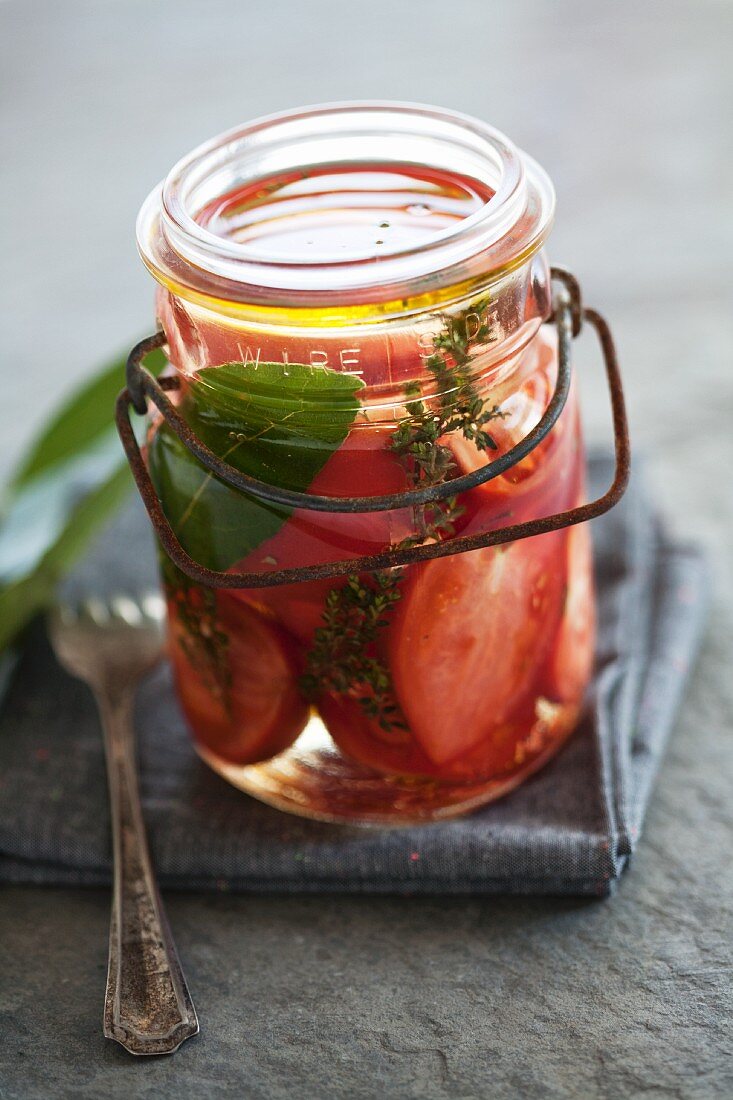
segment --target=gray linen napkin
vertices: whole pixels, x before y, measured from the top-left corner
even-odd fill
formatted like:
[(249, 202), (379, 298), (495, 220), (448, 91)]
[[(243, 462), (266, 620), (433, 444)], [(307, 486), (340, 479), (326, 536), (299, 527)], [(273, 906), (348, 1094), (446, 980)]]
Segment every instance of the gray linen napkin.
[[(600, 613), (598, 669), (587, 717), (555, 761), (509, 796), (468, 817), (449, 822), (396, 830), (334, 826), (290, 817), (244, 796), (208, 770), (194, 754), (172, 693), (168, 668), (162, 666), (141, 688), (137, 709), (142, 797), (156, 866), (163, 886), (213, 890), (315, 892), (605, 895), (611, 892), (637, 842), (651, 789), (701, 634), (706, 607), (707, 574), (700, 550), (673, 542), (663, 532), (637, 472), (621, 505), (593, 525)], [(110, 879), (110, 843), (102, 745), (95, 709), (87, 689), (59, 670), (39, 625), (28, 644), (0, 714), (0, 881), (98, 885)], [(156, 574), (152, 541), (138, 503), (118, 518), (68, 586), (72, 594), (139, 589)], [(601, 490), (611, 480), (611, 460), (600, 454), (590, 460), (591, 491)]]

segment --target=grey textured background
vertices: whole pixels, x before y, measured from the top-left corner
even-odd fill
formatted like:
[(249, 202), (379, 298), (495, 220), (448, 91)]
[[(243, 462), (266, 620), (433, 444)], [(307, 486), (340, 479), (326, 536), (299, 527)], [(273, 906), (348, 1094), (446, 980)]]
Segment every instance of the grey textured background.
[[(0, 895), (0, 1097), (120, 1097), (393, 1098), (707, 1098), (731, 1096), (731, 843), (733, 587), (729, 570), (733, 538), (733, 380), (731, 311), (733, 8), (721, 0), (563, 0), (341, 1), (160, 0), (0, 2), (0, 280), (4, 401), (0, 419), (0, 461), (9, 462), (61, 393), (105, 357), (150, 328), (152, 288), (133, 248), (133, 223), (140, 200), (176, 158), (203, 138), (251, 116), (300, 103), (363, 97), (417, 99), (470, 111), (497, 124), (541, 161), (556, 181), (560, 206), (550, 254), (581, 275), (587, 296), (614, 321), (627, 381), (635, 443), (649, 455), (655, 485), (680, 530), (700, 533), (717, 564), (717, 594), (708, 639), (662, 774), (640, 851), (617, 897), (606, 903), (551, 900), (434, 900), (170, 897), (170, 914), (204, 1026), (203, 1036), (171, 1060), (135, 1063), (100, 1038), (109, 898), (101, 891), (10, 889)], [(600, 439), (607, 426), (590, 339), (580, 347), (589, 435)]]

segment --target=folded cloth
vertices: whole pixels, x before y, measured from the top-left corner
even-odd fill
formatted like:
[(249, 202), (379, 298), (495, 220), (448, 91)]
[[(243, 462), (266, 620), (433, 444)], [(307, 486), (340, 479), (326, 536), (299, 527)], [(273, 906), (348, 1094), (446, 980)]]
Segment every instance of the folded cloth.
[[(140, 689), (137, 711), (142, 797), (154, 861), (163, 886), (190, 889), (289, 892), (605, 895), (611, 892), (637, 842), (652, 786), (701, 634), (706, 604), (707, 574), (700, 550), (674, 542), (662, 529), (637, 471), (622, 504), (593, 523), (599, 606), (598, 664), (588, 712), (580, 727), (556, 759), (509, 796), (463, 819), (399, 829), (361, 828), (325, 824), (288, 816), (241, 794), (209, 770), (195, 755), (172, 691), (169, 668), (161, 666)], [(0, 714), (0, 879), (15, 882), (99, 884), (110, 880), (110, 837), (102, 744), (96, 712), (88, 689), (58, 668), (39, 625), (23, 656)], [(155, 575), (155, 556), (142, 508), (137, 503), (117, 520), (71, 583), (72, 593), (136, 590)], [(612, 476), (612, 460), (600, 454), (590, 460), (590, 490), (601, 492)]]

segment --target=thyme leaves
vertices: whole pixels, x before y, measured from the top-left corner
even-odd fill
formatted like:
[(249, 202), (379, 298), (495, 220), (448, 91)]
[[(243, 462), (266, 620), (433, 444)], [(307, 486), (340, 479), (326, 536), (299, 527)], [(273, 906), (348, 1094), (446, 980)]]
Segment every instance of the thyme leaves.
[(232, 677), (229, 656), (229, 635), (219, 622), (215, 591), (194, 583), (178, 569), (165, 555), (161, 553), (162, 571), (166, 589), (173, 606), (173, 615), (178, 628), (176, 632), (177, 642), (185, 658), (200, 677), (213, 698), (229, 712)]
[(375, 645), (380, 630), (388, 624), (390, 614), (401, 595), (392, 570), (382, 570), (365, 577), (349, 575), (343, 587), (331, 590), (326, 598), (323, 616), (323, 626), (316, 630), (313, 646), (308, 656), (307, 670), (301, 679), (301, 688), (307, 696), (315, 698), (325, 692), (354, 699), (369, 718), (374, 719), (385, 732), (405, 724), (394, 699), (388, 669), (376, 651)]

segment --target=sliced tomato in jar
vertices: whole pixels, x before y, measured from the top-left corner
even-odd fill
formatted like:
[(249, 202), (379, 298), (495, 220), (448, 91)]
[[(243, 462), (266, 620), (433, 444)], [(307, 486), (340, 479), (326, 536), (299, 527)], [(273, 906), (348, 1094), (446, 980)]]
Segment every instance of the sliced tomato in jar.
[(568, 530), (567, 541), (568, 550), (567, 589), (564, 612), (550, 659), (546, 694), (551, 699), (566, 702), (579, 702), (590, 679), (594, 655), (595, 611), (591, 536), (588, 524), (575, 525)]
[(517, 764), (517, 751), (536, 719), (534, 694), (526, 696), (524, 705), (513, 715), (511, 720), (491, 728), (490, 735), (477, 742), (471, 749), (448, 761), (437, 763), (428, 757), (410, 730), (397, 728), (385, 733), (377, 721), (366, 715), (357, 702), (347, 697), (326, 696), (319, 700), (319, 710), (333, 740), (345, 755), (376, 772), (400, 776), (420, 777), (463, 783), (509, 775)]
[[(265, 572), (342, 560), (378, 553), (398, 543), (412, 532), (412, 515), (406, 509), (369, 513), (329, 513), (297, 509), (271, 539), (263, 543), (232, 569)], [(382, 428), (362, 427), (353, 430), (315, 478), (310, 488), (313, 494), (338, 496), (355, 495), (379, 495), (400, 492), (407, 487), (406, 474), (389, 448), (390, 432)], [(274, 615), (303, 643), (311, 644), (316, 627), (321, 625), (325, 599), (330, 591), (344, 583), (340, 578), (308, 581), (238, 593), (238, 598), (248, 601)]]
[[(579, 436), (577, 400), (574, 386), (563, 411), (549, 434), (521, 461), (490, 481), (462, 495), (461, 502), (466, 511), (465, 532), (487, 531), (509, 523), (523, 522), (566, 508), (577, 490), (577, 471), (580, 465), (580, 456), (576, 446)], [(486, 427), (497, 445), (495, 449), (479, 450), (472, 441), (456, 432), (446, 437), (443, 441), (453, 452), (457, 475), (475, 472), (506, 453), (523, 440), (540, 421), (550, 401), (557, 373), (555, 340), (542, 329), (538, 335), (537, 365), (522, 386), (502, 403), (503, 416), (489, 422)]]
[(335, 743), (345, 755), (363, 765), (383, 774), (428, 776), (437, 774), (436, 766), (427, 756), (409, 731), (396, 724), (389, 730), (383, 729), (376, 720), (366, 714), (356, 699), (327, 694), (318, 699), (318, 709)]
[(499, 740), (512, 714), (524, 706), (546, 656), (561, 614), (565, 576), (564, 532), (559, 532), (436, 560), (413, 567), (403, 583), (403, 595), (396, 608), (387, 644), (395, 691), (413, 735), (428, 758), (439, 766), (455, 760), (494, 736)]
[(219, 592), (217, 596), (217, 626), (228, 640), (221, 657), (228, 680), (227, 688), (218, 690), (205, 661), (197, 659), (195, 639), (192, 644), (178, 613), (175, 600), (169, 600), (171, 655), (178, 694), (197, 741), (206, 749), (230, 763), (244, 765), (267, 759), (282, 751), (294, 742), (306, 724), (310, 708), (298, 689), (300, 659), (297, 645), (278, 627), (241, 602)]
[[(314, 479), (309, 491), (316, 495), (351, 496), (377, 496), (400, 492), (408, 488), (407, 475), (390, 446), (393, 430), (376, 424), (358, 423), (351, 431), (339, 448), (333, 453)], [(378, 532), (384, 512), (361, 513), (361, 518), (369, 522), (372, 527), (376, 524)], [(335, 518), (336, 512), (328, 518)]]
[[(232, 590), (232, 598), (242, 605), (253, 606), (266, 615), (277, 620), (305, 646), (311, 645), (315, 629), (321, 625), (325, 598), (337, 582), (333, 580), (314, 580), (257, 589)], [(324, 554), (321, 540), (310, 531), (307, 520), (301, 522), (300, 517), (292, 516), (273, 537), (262, 544), (245, 559), (232, 568), (238, 571), (270, 572), (331, 559)]]

